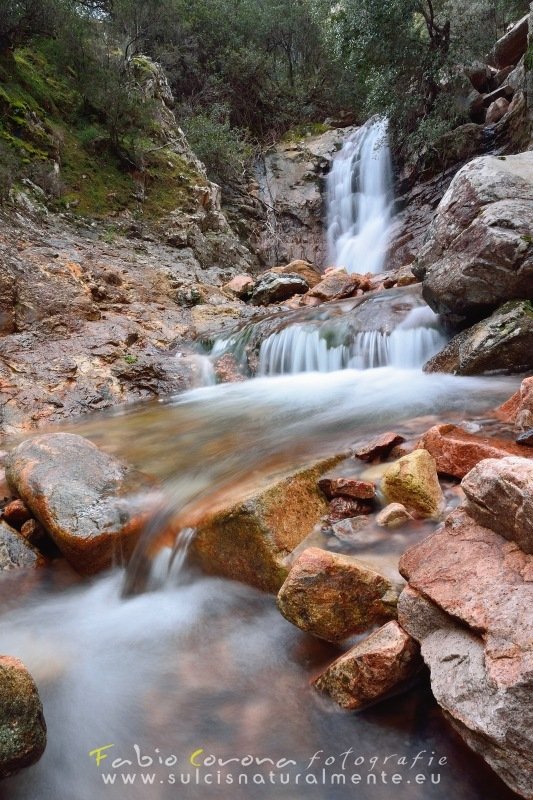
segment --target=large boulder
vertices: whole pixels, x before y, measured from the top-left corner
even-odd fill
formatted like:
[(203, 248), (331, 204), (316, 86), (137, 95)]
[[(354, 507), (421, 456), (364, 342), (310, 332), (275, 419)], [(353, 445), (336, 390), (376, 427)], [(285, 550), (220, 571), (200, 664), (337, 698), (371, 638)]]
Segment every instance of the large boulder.
[(533, 598), (533, 558), (520, 550), (517, 544), (478, 524), (464, 511), (458, 510), (451, 515), (442, 529), (408, 551), (401, 559), (400, 569), (409, 582), (399, 601), (399, 622), (406, 631), (421, 643), (422, 656), (430, 669), (433, 693), (450, 720), (469, 745), (484, 758), (510, 787), (524, 797), (533, 798), (533, 709), (531, 703), (533, 684), (533, 619), (531, 613)]
[(487, 437), (471, 434), (459, 427), (451, 424), (441, 424), (431, 428), (425, 433), (420, 441), (419, 446), (427, 450), (435, 459), (438, 473), (458, 478), (462, 478), (480, 462), (486, 459), (500, 459), (510, 456), (533, 458), (533, 450), (524, 447), (507, 440)]
[(462, 487), (466, 495), (468, 514), (480, 524), (489, 528), (507, 539), (516, 542), (525, 553), (533, 554), (533, 462), (517, 456), (511, 456), (498, 459), (490, 458), (480, 462), (462, 481)]
[(376, 624), (395, 617), (398, 591), (390, 580), (351, 556), (331, 552), (312, 547), (305, 550), (294, 563), (289, 574), (278, 595), (278, 607), (284, 617), (299, 628), (327, 641), (334, 642), (341, 641), (354, 634), (364, 632)]
[(503, 36), (497, 41), (488, 57), (489, 63), (500, 69), (517, 64), (521, 57), (527, 51), (529, 23), (529, 15), (525, 15)]
[(505, 157), (488, 156), (474, 159), (457, 173), (439, 206), (414, 271), (423, 281), (423, 295), (431, 307), (455, 323), (465, 320), (475, 321), (510, 299), (533, 299), (533, 241), (530, 236), (533, 225), (533, 151)]
[(330, 665), (313, 683), (316, 689), (328, 695), (342, 707), (349, 710), (360, 709), (400, 691), (409, 684), (422, 667), (418, 643), (402, 629), (396, 621), (391, 621), (357, 644)]
[(0, 777), (5, 778), (38, 761), (46, 747), (46, 727), (41, 703), (36, 685), (24, 665), (17, 659), (0, 655)]
[(453, 337), (445, 347), (425, 364), (424, 370), (428, 372), (445, 372), (464, 375), (471, 375), (497, 371), (507, 373), (519, 373), (533, 368), (533, 304), (529, 301), (509, 301), (487, 318)]
[(506, 422), (514, 423), (516, 429), (522, 431), (533, 428), (533, 376), (523, 380), (520, 389), (512, 397), (496, 410), (496, 416)]
[(140, 505), (134, 501), (134, 496), (153, 488), (153, 484), (144, 476), (105, 453), (83, 437), (67, 433), (57, 433), (38, 436), (24, 442), (9, 454), (6, 460), (6, 476), (10, 486), (18, 494), (49, 534), (63, 554), (75, 569), (84, 574), (95, 573), (115, 563), (121, 563), (130, 555), (147, 520), (146, 503)]
[(402, 504), (411, 512), (420, 517), (438, 517), (443, 507), (443, 497), (437, 474), (435, 461), (428, 451), (421, 449), (417, 449), (392, 463), (383, 476), (381, 485), (381, 489), (388, 503), (396, 502)]
[(317, 481), (324, 472), (338, 462), (339, 458), (330, 458), (294, 472), (276, 480), (258, 490), (252, 490), (239, 500), (215, 509), (195, 525), (197, 532), (192, 544), (193, 555), (204, 571), (247, 583), (258, 588), (274, 593), (278, 591), (288, 574), (287, 558), (328, 511), (327, 501), (317, 487)]

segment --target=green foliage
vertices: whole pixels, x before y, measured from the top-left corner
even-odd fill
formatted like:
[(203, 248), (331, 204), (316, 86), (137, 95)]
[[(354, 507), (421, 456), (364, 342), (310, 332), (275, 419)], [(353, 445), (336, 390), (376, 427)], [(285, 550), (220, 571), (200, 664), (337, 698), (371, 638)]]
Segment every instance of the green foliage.
[(194, 114), (183, 120), (183, 127), (192, 148), (196, 154), (206, 166), (209, 176), (216, 182), (224, 184), (237, 180), (242, 177), (246, 163), (251, 155), (251, 149), (242, 133), (235, 128), (231, 128), (225, 108), (213, 107), (210, 113), (202, 113)]
[(16, 181), (22, 175), (22, 163), (20, 158), (18, 158), (14, 150), (5, 143), (0, 140), (0, 203), (4, 202), (8, 197), (11, 189)]

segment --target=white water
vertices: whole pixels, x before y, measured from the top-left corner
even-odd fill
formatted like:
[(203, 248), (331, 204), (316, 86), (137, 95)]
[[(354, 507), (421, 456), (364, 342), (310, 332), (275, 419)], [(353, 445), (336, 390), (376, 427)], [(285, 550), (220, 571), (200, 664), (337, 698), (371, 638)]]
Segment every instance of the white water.
[(307, 372), (311, 371), (328, 372), (345, 369), (371, 369), (384, 366), (392, 366), (405, 369), (420, 368), (445, 345), (446, 339), (437, 327), (437, 317), (427, 306), (411, 310), (404, 320), (391, 332), (376, 330), (360, 332), (341, 344), (332, 344), (328, 339), (328, 324), (318, 327), (311, 327), (301, 324), (289, 326), (265, 339), (261, 344), (259, 356), (259, 374), (266, 375)]
[(382, 119), (373, 119), (349, 137), (334, 160), (328, 179), (328, 207), (327, 232), (329, 257), (332, 264), (344, 267), (351, 273), (379, 273), (383, 269), (390, 238), (392, 199), (392, 175), (391, 160), (387, 137), (387, 122)]

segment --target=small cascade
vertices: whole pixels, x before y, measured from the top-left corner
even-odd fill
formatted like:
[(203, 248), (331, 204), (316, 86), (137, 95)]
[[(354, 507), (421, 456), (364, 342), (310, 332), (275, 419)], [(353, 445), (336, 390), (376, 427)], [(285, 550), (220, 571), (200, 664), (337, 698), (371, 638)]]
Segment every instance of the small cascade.
[(413, 308), (393, 331), (369, 330), (353, 333), (349, 330), (342, 330), (342, 320), (335, 325), (329, 321), (318, 326), (299, 324), (293, 325), (271, 335), (262, 342), (259, 354), (259, 375), (291, 374), (314, 371), (329, 372), (341, 369), (369, 369), (386, 366), (409, 369), (419, 368), (445, 345), (446, 339), (437, 326), (437, 316), (427, 307)]
[(387, 120), (375, 117), (349, 137), (334, 160), (327, 180), (328, 208), (327, 232), (329, 257), (332, 264), (344, 267), (351, 273), (378, 273), (383, 269), (390, 236), (393, 197), (392, 190), (392, 168), (387, 136)]

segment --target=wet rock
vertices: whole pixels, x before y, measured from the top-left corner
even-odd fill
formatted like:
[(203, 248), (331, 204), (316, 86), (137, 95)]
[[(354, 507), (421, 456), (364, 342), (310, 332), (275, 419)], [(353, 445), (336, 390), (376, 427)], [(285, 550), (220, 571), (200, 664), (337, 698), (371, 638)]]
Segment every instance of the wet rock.
[(442, 529), (408, 551), (401, 559), (400, 569), (411, 585), (402, 593), (399, 603), (399, 621), (403, 628), (421, 643), (422, 654), (431, 671), (432, 690), (437, 700), (468, 744), (485, 759), (508, 785), (524, 797), (533, 796), (533, 714), (530, 701), (533, 684), (533, 622), (530, 611), (533, 600), (533, 558), (498, 534), (477, 524), (465, 511), (458, 510), (451, 515)]
[(365, 462), (370, 462), (379, 458), (383, 459), (387, 457), (392, 449), (405, 441), (404, 437), (394, 432), (386, 432), (363, 442), (355, 444), (352, 448), (354, 456)]
[(509, 400), (496, 410), (496, 416), (503, 421), (513, 423), (517, 430), (524, 430), (533, 427), (533, 377), (523, 379), (520, 389)]
[(376, 524), (382, 527), (393, 528), (398, 528), (413, 520), (413, 518), (402, 503), (390, 503), (376, 516)]
[(234, 356), (230, 353), (226, 353), (215, 361), (214, 367), (216, 379), (221, 383), (236, 382), (243, 382), (245, 379)]
[(418, 445), (429, 452), (435, 458), (438, 473), (455, 477), (461, 479), (481, 461), (485, 459), (498, 459), (508, 456), (533, 457), (533, 453), (529, 454), (527, 450), (512, 442), (507, 440), (479, 436), (465, 431), (461, 428), (450, 424), (444, 424), (435, 426), (425, 433)]
[(63, 554), (75, 569), (84, 574), (95, 573), (115, 563), (121, 563), (129, 557), (148, 518), (146, 503), (141, 511), (133, 496), (154, 487), (146, 477), (101, 451), (89, 441), (78, 435), (63, 433), (40, 435), (24, 442), (8, 455), (6, 473), (9, 483), (44, 527)]
[(6, 656), (0, 656), (0, 777), (4, 778), (14, 774), (38, 761), (44, 752), (46, 745), (46, 727), (42, 706), (35, 683), (22, 662), (17, 659)]
[(529, 240), (533, 221), (533, 152), (504, 157), (486, 156), (472, 160), (457, 173), (439, 206), (414, 271), (423, 281), (423, 295), (431, 307), (454, 323), (466, 320), (475, 321), (508, 300), (533, 298), (533, 243)]
[(395, 617), (397, 590), (389, 580), (352, 557), (314, 548), (307, 548), (294, 563), (287, 578), (279, 592), (277, 601), (279, 609), (285, 618), (298, 627), (322, 639), (333, 642), (341, 641), (354, 634), (363, 632), (375, 624)]
[(334, 497), (331, 501), (329, 506), (328, 517), (329, 521), (333, 522), (363, 514), (370, 514), (372, 510), (372, 506), (368, 503), (348, 497)]
[(309, 297), (317, 298), (322, 301), (331, 301), (353, 296), (359, 287), (360, 281), (360, 276), (356, 275), (349, 275), (343, 270), (339, 270), (328, 274), (307, 293)]
[(357, 516), (350, 518), (342, 519), (332, 524), (332, 531), (334, 535), (339, 541), (354, 544), (370, 544), (382, 540), (384, 537), (369, 529), (371, 519), (367, 516)]
[(277, 592), (287, 576), (288, 570), (286, 559), (328, 511), (327, 501), (316, 486), (319, 477), (340, 459), (332, 458), (295, 472), (259, 490), (251, 491), (241, 500), (218, 508), (199, 521), (196, 526), (197, 534), (191, 546), (194, 556), (204, 571), (244, 582), (269, 592)]
[(500, 97), (493, 101), (488, 108), (486, 116), (486, 124), (493, 124), (499, 122), (505, 115), (508, 111), (511, 103), (504, 97)]
[(437, 474), (435, 460), (425, 449), (418, 449), (391, 464), (382, 478), (381, 489), (387, 501), (402, 503), (411, 513), (421, 517), (438, 517), (442, 510), (443, 504), (443, 497)]
[(428, 372), (449, 372), (454, 374), (469, 375), (498, 371), (508, 373), (518, 373), (533, 368), (533, 304), (529, 301), (509, 301), (489, 317), (457, 335), (435, 356), (425, 364), (424, 370)]
[(323, 280), (323, 276), (319, 270), (309, 262), (302, 260), (295, 260), (284, 266), (273, 267), (270, 271), (279, 274), (296, 274), (303, 278), (311, 289)]
[(498, 40), (488, 57), (488, 61), (499, 69), (504, 68), (508, 66), (517, 64), (521, 57), (527, 51), (527, 43), (529, 24), (529, 15), (526, 15), (518, 22), (503, 36)]
[(304, 294), (308, 291), (309, 287), (306, 280), (299, 275), (295, 274), (284, 274), (280, 275), (272, 272), (268, 272), (259, 277), (255, 285), (252, 294), (252, 302), (256, 305), (267, 305), (281, 302), (290, 298), (297, 294)]
[(517, 436), (516, 443), (522, 446), (533, 447), (533, 429), (530, 429)]
[(320, 479), (318, 483), (319, 487), (330, 500), (337, 497), (347, 497), (360, 500), (372, 500), (375, 496), (375, 486), (372, 482), (360, 480), (356, 478), (340, 476), (325, 476)]
[(254, 280), (248, 275), (236, 275), (231, 281), (224, 285), (223, 290), (231, 295), (239, 298), (240, 299), (245, 299), (250, 296), (254, 285)]
[(19, 530), (24, 523), (32, 517), (31, 513), (21, 499), (16, 499), (7, 504), (2, 513), (3, 518), (7, 524)]
[(386, 698), (408, 686), (423, 666), (418, 643), (398, 625), (397, 621), (391, 621), (357, 644), (328, 667), (313, 683), (317, 690), (328, 695), (343, 708), (350, 710), (360, 709)]
[(0, 521), (0, 572), (21, 568), (34, 569), (44, 565), (44, 560), (38, 551), (25, 540), (24, 536), (1, 520)]
[(467, 498), (467, 510), (471, 517), (478, 523), (495, 531), (505, 538), (515, 542), (526, 553), (533, 554), (533, 461), (513, 456), (497, 459), (489, 458), (479, 463), (462, 481), (462, 486)]

